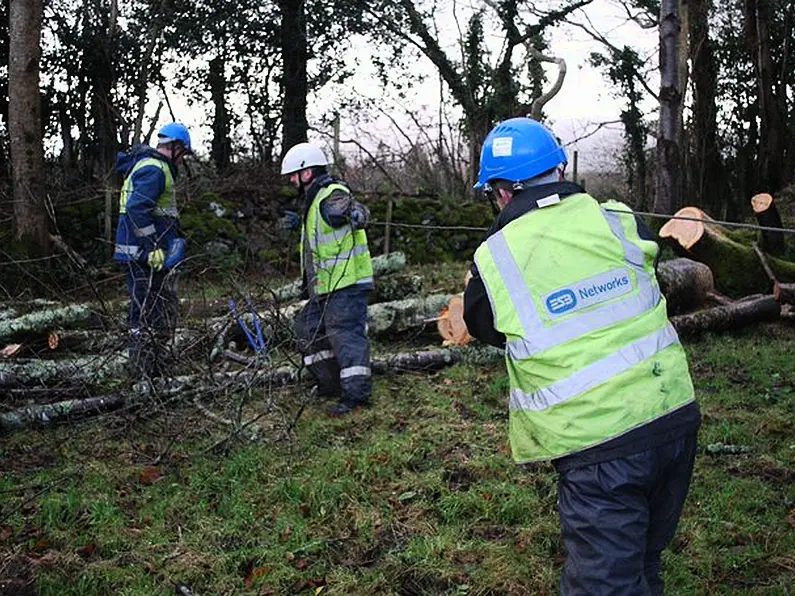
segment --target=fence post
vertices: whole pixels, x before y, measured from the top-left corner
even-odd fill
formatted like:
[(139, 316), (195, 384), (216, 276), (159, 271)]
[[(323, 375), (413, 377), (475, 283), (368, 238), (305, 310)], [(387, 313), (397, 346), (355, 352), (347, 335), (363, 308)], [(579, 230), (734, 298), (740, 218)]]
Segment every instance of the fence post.
[(384, 247), (383, 254), (387, 256), (390, 252), (390, 243), (391, 225), (393, 210), (393, 201), (390, 196), (387, 201), (386, 214), (385, 219), (384, 242)]
[(573, 182), (576, 183), (578, 182), (578, 152), (576, 149), (573, 153)]

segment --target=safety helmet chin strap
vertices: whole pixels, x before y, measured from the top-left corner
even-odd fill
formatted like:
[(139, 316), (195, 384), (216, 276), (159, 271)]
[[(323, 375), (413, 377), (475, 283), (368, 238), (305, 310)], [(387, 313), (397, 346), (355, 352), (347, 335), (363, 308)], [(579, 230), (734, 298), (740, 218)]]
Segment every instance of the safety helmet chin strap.
[(483, 193), (487, 198), (489, 202), (492, 209), (494, 215), (497, 216), (500, 212), (498, 205), (495, 199), (496, 189), (487, 183), (483, 188)]

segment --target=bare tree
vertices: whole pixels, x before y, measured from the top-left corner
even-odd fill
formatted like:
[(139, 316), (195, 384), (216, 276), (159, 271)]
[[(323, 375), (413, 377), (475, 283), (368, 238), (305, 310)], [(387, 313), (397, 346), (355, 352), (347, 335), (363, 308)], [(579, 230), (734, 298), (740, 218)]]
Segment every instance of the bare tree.
[(11, 0), (9, 7), (9, 38), (10, 48), (9, 71), (9, 132), (13, 175), (14, 215), (16, 237), (27, 245), (29, 252), (46, 255), (49, 250), (48, 218), (45, 207), (44, 168), (44, 157), (42, 135), (41, 102), (39, 88), (39, 76), (41, 49), (40, 45), (43, 11), (43, 0)]

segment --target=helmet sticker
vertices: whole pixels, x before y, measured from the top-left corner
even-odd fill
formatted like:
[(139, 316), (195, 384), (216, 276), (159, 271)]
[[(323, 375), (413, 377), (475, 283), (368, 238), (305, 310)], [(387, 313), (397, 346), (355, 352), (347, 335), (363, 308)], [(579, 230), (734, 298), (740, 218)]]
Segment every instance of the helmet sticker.
[(513, 137), (498, 137), (493, 139), (492, 146), (492, 153), (494, 157), (508, 157), (512, 155), (512, 149)]

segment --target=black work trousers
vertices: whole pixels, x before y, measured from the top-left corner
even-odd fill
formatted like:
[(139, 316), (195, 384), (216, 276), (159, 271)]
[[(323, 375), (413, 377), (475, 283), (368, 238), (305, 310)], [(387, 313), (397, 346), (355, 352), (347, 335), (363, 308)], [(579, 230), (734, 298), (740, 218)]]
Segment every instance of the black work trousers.
[(368, 403), (371, 396), (372, 384), (370, 362), (370, 345), (367, 333), (367, 298), (370, 291), (352, 286), (326, 294), (311, 298), (297, 317), (296, 328), (299, 349), (303, 355), (304, 363), (317, 380), (319, 392), (327, 396), (340, 397), (342, 402), (353, 406)]
[(128, 317), (129, 341), (128, 347), (129, 371), (134, 378), (158, 377), (164, 375), (171, 359), (168, 349), (168, 344), (176, 328), (178, 311), (177, 278), (175, 273), (163, 270), (154, 272), (150, 267), (131, 261), (127, 266), (127, 287), (130, 298)]
[(652, 449), (605, 462), (574, 468), (560, 474), (558, 501), (563, 541), (567, 554), (559, 591), (565, 596), (633, 596), (662, 595), (664, 587), (661, 575), (661, 553), (673, 538), (690, 485), (696, 450), (696, 432)]

